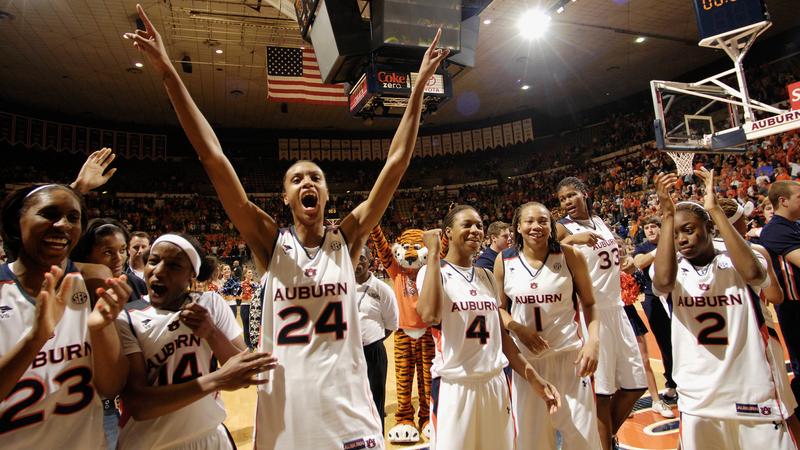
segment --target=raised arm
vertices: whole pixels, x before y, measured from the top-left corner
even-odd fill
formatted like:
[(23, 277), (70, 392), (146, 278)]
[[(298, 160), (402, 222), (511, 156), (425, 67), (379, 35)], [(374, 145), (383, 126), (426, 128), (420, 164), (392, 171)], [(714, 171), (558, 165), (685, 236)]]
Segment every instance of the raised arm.
[(391, 246), (386, 239), (381, 227), (380, 224), (376, 224), (370, 233), (370, 237), (375, 245), (379, 259), (383, 265), (390, 277), (393, 278), (398, 275), (399, 269), (393, 254)]
[(347, 236), (352, 237), (351, 252), (358, 253), (365, 237), (378, 222), (385, 211), (409, 165), (416, 141), (423, 104), (424, 89), (428, 81), (434, 74), (439, 65), (449, 55), (449, 50), (436, 48), (441, 34), (440, 28), (425, 54), (419, 69), (417, 81), (412, 90), (406, 109), (391, 143), (386, 162), (369, 194), (368, 198), (343, 219), (341, 226)]
[(103, 185), (116, 173), (117, 169), (113, 168), (107, 171), (106, 170), (116, 157), (111, 148), (103, 148), (94, 152), (89, 156), (82, 166), (76, 179), (69, 185), (74, 189), (84, 194)]
[(767, 271), (770, 282), (769, 286), (765, 287), (762, 291), (764, 295), (764, 299), (769, 303), (774, 304), (781, 304), (784, 300), (784, 293), (780, 286), (779, 281), (773, 267), (771, 258), (765, 247), (757, 244), (751, 244), (753, 250), (759, 252), (765, 259), (767, 263)]
[(675, 206), (669, 193), (677, 181), (677, 175), (660, 173), (655, 175), (654, 182), (662, 213), (662, 222), (660, 235), (653, 264), (655, 264), (652, 280), (652, 288), (659, 293), (667, 293), (673, 290), (677, 274), (677, 260), (674, 242), (674, 224)]
[(441, 229), (427, 230), (423, 235), (423, 240), (426, 246), (429, 250), (425, 271), (422, 288), (420, 292), (416, 309), (423, 321), (429, 324), (438, 324), (441, 320), (441, 306), (443, 302), (444, 290), (442, 283), (439, 250), (441, 243)]
[(700, 170), (694, 170), (695, 175), (699, 177), (705, 185), (704, 202), (704, 207), (709, 214), (725, 244), (729, 256), (734, 267), (747, 283), (756, 286), (762, 285), (767, 275), (766, 267), (760, 264), (753, 250), (728, 220), (718, 201), (714, 192), (713, 173), (702, 166)]
[(215, 189), (228, 216), (244, 238), (250, 249), (260, 273), (266, 270), (273, 248), (278, 229), (277, 224), (273, 218), (249, 201), (243, 187), (230, 162), (223, 152), (219, 140), (210, 125), (193, 100), (170, 60), (160, 35), (150, 21), (141, 5), (137, 5), (137, 11), (145, 26), (146, 31), (138, 30), (134, 33), (126, 33), (125, 37), (132, 40), (135, 47), (144, 53), (161, 78), (182, 127), (199, 158)]

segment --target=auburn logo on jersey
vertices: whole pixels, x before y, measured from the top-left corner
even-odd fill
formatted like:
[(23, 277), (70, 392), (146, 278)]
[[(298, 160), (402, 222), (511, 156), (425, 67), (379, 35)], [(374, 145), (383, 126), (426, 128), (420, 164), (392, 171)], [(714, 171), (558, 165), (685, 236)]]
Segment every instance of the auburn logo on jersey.
[(530, 285), (530, 288), (533, 289), (537, 289), (538, 287), (538, 283), (534, 282), (533, 281)]
[(174, 331), (178, 329), (180, 325), (179, 321), (177, 320), (168, 325), (168, 330), (170, 331)]
[(304, 270), (304, 275), (308, 277), (312, 277), (316, 276), (317, 270), (314, 268), (308, 268)]
[(477, 296), (477, 290), (473, 289), (472, 289), (469, 291), (471, 296)]
[(698, 288), (704, 291), (708, 291), (710, 288), (710, 284), (706, 283), (699, 283)]

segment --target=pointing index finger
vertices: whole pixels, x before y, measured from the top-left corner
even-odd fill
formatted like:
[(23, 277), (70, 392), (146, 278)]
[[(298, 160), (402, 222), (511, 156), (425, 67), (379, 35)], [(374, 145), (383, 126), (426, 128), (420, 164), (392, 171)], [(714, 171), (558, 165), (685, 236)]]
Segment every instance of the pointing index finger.
[(142, 4), (137, 4), (137, 11), (145, 26), (147, 32), (152, 34), (153, 32), (154, 34), (154, 28), (152, 24), (144, 10), (144, 8), (140, 5)]

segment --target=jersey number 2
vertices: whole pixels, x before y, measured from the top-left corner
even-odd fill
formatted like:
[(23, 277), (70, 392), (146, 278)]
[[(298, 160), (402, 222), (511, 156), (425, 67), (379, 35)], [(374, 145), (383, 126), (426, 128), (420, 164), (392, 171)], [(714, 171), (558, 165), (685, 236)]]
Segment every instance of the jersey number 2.
[[(297, 319), (284, 325), (278, 334), (277, 341), (277, 345), (305, 344), (310, 342), (310, 333), (302, 333), (296, 331), (305, 328), (310, 319), (308, 311), (304, 308), (299, 306), (290, 306), (282, 310), (277, 314), (283, 320), (292, 315), (296, 315)], [(330, 302), (325, 307), (320, 314), (314, 326), (314, 332), (318, 334), (327, 333), (334, 333), (336, 340), (343, 339), (347, 328), (347, 324), (344, 319), (342, 302)]]
[(710, 320), (712, 323), (700, 331), (698, 335), (698, 343), (702, 345), (728, 345), (728, 340), (726, 336), (710, 336), (714, 333), (724, 330), (726, 324), (725, 319), (721, 314), (713, 312), (706, 312), (695, 317), (698, 322), (703, 323)]
[(490, 335), (486, 328), (486, 317), (483, 315), (478, 315), (469, 326), (466, 331), (466, 338), (476, 338), (480, 340), (480, 344), (486, 344), (490, 336)]
[[(23, 410), (36, 404), (45, 396), (46, 390), (45, 386), (37, 379), (30, 378), (21, 380), (17, 383), (7, 398), (21, 391), (28, 390), (29, 394), (16, 403), (8, 406), (0, 418), (0, 435), (27, 426), (32, 425), (44, 420), (45, 412), (41, 410), (20, 415)], [(90, 383), (92, 379), (92, 371), (86, 367), (75, 367), (64, 371), (53, 379), (61, 386), (73, 378), (78, 378), (77, 382), (68, 386), (67, 391), (68, 395), (81, 395), (73, 403), (56, 403), (53, 413), (63, 415), (75, 413), (89, 405), (94, 397), (94, 389)]]

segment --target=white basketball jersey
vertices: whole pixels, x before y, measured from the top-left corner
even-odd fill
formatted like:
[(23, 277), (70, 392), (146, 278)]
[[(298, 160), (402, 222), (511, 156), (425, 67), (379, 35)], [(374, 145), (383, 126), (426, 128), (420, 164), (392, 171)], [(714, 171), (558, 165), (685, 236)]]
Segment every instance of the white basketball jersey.
[(621, 298), (620, 269), (620, 255), (616, 240), (612, 232), (599, 217), (593, 216), (587, 221), (578, 221), (567, 216), (559, 221), (571, 235), (583, 232), (592, 232), (602, 236), (594, 246), (582, 245), (572, 245), (580, 251), (586, 259), (592, 284), (596, 309), (606, 309), (619, 307), (623, 305)]
[[(442, 260), (441, 274), (444, 291), (444, 297), (441, 306), (441, 321), (439, 327), (433, 327), (432, 332), (436, 345), (436, 354), (431, 371), (447, 381), (482, 379), (496, 375), (509, 363), (502, 351), (501, 327), (493, 275), (487, 269), (474, 267), (460, 268)], [(417, 276), (417, 285), (421, 293), (427, 266), (423, 266)]]
[[(673, 307), (671, 331), (674, 363), (673, 376), (678, 386), (680, 412), (708, 418), (766, 421), (781, 420), (781, 411), (786, 411), (785, 405), (778, 399), (767, 352), (767, 333), (757, 295), (745, 282), (735, 269), (727, 253), (718, 253), (708, 266), (697, 268), (678, 254), (678, 269), (674, 289), (668, 293), (653, 291), (658, 295), (668, 295)], [(766, 268), (766, 260), (756, 252), (757, 260)]]
[[(756, 293), (762, 301), (762, 305), (761, 310), (765, 321), (765, 325), (773, 331), (771, 332), (776, 334), (776, 340), (777, 338), (777, 333), (775, 333), (775, 320), (766, 302), (763, 298), (762, 293), (762, 287), (751, 286)], [(728, 251), (722, 238), (717, 237), (713, 239), (713, 244), (715, 249), (720, 252)]]
[[(83, 278), (78, 277), (68, 298), (64, 314), (55, 329), (52, 337), (46, 342), (8, 396), (0, 404), (0, 440), (2, 448), (22, 450), (56, 448), (105, 449), (106, 445), (103, 429), (103, 414), (101, 400), (92, 383), (93, 375), (92, 345), (87, 323), (91, 308), (91, 302)], [(27, 295), (6, 263), (0, 266), (0, 356), (5, 355), (31, 332), (35, 319), (35, 299)], [(69, 261), (65, 273), (79, 272)]]
[(361, 341), (354, 271), (345, 237), (339, 229), (326, 230), (322, 244), (312, 257), (296, 237), (293, 228), (280, 229), (262, 290), (263, 306), (260, 350), (271, 353), (277, 358), (278, 367), (268, 375), (269, 383), (259, 386), (254, 449), (347, 449), (383, 447), (381, 422), (369, 389), (366, 364)]
[[(148, 384), (152, 386), (166, 386), (187, 382), (216, 370), (217, 362), (207, 341), (194, 335), (191, 329), (179, 320), (180, 312), (154, 308), (146, 295), (143, 299), (128, 303), (118, 317), (116, 323), (125, 356), (141, 352), (145, 361)], [(218, 427), (226, 417), (226, 412), (217, 399), (219, 392), (208, 395), (176, 411), (151, 420), (137, 421), (126, 412), (123, 405), (118, 444), (118, 450), (141, 450), (170, 448), (205, 435)], [(207, 309), (212, 321), (228, 340), (232, 340), (241, 335), (242, 331), (224, 299), (214, 292), (190, 293), (197, 303)]]
[(511, 304), (511, 314), (513, 319), (526, 327), (535, 329), (539, 336), (548, 342), (550, 348), (544, 352), (535, 354), (519, 340), (515, 333), (510, 333), (525, 357), (531, 360), (549, 356), (556, 352), (569, 351), (578, 349), (582, 346), (577, 334), (576, 310), (577, 301), (572, 278), (563, 253), (550, 253), (542, 266), (538, 269), (533, 269), (516, 249), (508, 249), (503, 252), (504, 276), (504, 291)]

